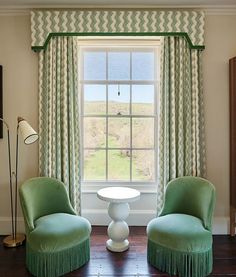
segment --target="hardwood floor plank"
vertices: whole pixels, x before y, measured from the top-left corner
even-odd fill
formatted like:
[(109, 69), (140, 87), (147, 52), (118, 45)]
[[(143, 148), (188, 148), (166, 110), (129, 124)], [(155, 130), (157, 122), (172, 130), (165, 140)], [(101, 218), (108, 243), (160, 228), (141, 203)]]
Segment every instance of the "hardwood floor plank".
[[(146, 227), (130, 227), (130, 237), (129, 235), (130, 249), (122, 253), (114, 253), (106, 249), (105, 245), (107, 238), (107, 227), (103, 226), (93, 226), (91, 237), (91, 255), (90, 260), (86, 265), (81, 268), (66, 275), (66, 277), (121, 277), (148, 277), (171, 277), (167, 274), (159, 271), (147, 263), (147, 247)], [(236, 239), (229, 236), (221, 236), (214, 236), (213, 250), (214, 258), (214, 265), (211, 277), (219, 277), (236, 276)], [(28, 277), (32, 275), (27, 270), (25, 266), (25, 245), (18, 248), (4, 248), (1, 243), (0, 252), (0, 277)]]

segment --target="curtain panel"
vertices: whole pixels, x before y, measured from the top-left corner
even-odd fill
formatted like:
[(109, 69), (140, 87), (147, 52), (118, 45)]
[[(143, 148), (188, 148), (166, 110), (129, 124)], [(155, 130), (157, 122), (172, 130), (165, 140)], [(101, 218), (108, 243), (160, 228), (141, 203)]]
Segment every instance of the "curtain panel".
[(41, 176), (46, 176), (58, 178), (64, 182), (67, 188), (71, 202), (76, 211), (80, 214), (80, 188), (79, 145), (80, 141), (79, 120), (79, 105), (78, 82), (78, 68), (77, 64), (78, 60), (77, 43), (77, 39), (72, 37), (53, 37), (50, 41), (45, 50), (39, 53), (39, 145), (39, 172)]
[(165, 37), (162, 46), (161, 60), (160, 103), (159, 125), (158, 172), (159, 179), (158, 194), (158, 210), (160, 210), (163, 203), (165, 187), (168, 182), (176, 177), (185, 176), (196, 176), (205, 177), (206, 170), (205, 153), (204, 123), (202, 74), (201, 57), (202, 51), (194, 49), (190, 49), (185, 39), (180, 37)]
[(80, 213), (80, 201), (79, 128), (79, 99), (77, 79), (77, 47), (76, 36), (164, 36), (161, 58), (161, 80), (159, 104), (160, 112), (158, 128), (159, 136), (158, 163), (158, 211), (162, 206), (165, 187), (168, 181), (176, 177), (186, 175), (205, 176), (205, 155), (202, 88), (201, 51), (204, 47), (204, 13), (200, 11), (139, 10), (98, 10), (93, 9), (70, 11), (62, 10), (58, 11), (44, 10), (31, 12), (31, 27), (32, 49), (39, 52), (39, 130), (40, 134), (39, 159), (40, 175), (56, 177), (62, 180), (67, 186), (71, 201), (76, 210)]

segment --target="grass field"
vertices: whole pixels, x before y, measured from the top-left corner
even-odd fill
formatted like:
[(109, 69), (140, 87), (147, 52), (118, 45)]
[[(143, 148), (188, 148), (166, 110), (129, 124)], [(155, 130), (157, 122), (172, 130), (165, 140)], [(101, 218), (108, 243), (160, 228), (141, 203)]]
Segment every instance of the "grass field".
[[(154, 181), (155, 172), (154, 171), (154, 150), (134, 150), (132, 153), (132, 180), (143, 181)], [(108, 150), (108, 180), (117, 180), (130, 181), (130, 167), (131, 153), (125, 149), (119, 149), (117, 150)], [(130, 118), (124, 118), (120, 117), (112, 118), (108, 118), (108, 148), (130, 148)], [(84, 180), (106, 180), (106, 150), (84, 150), (84, 157), (85, 161), (84, 166)], [(154, 148), (154, 118), (133, 118), (132, 125), (132, 136), (133, 147), (138, 148)], [(84, 147), (106, 147), (106, 120), (103, 118), (94, 117), (84, 118)], [(93, 103), (91, 104), (86, 104), (84, 111), (88, 114), (104, 114), (105, 104), (103, 103)], [(116, 103), (114, 102), (109, 104), (110, 114), (116, 114), (120, 113), (122, 115), (129, 110), (128, 104), (122, 103)], [(153, 109), (152, 104), (135, 104), (133, 108), (139, 115), (150, 114)]]

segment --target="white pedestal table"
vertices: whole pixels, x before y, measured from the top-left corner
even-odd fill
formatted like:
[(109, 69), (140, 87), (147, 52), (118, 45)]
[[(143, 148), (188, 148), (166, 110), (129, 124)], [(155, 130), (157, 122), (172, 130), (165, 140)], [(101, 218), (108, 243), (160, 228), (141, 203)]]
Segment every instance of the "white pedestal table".
[(109, 238), (106, 243), (106, 247), (111, 251), (116, 252), (123, 252), (129, 248), (129, 240), (128, 242), (129, 229), (128, 225), (125, 221), (129, 214), (129, 202), (134, 202), (140, 198), (140, 192), (135, 189), (124, 187), (109, 187), (101, 189), (97, 192), (97, 197), (102, 200), (109, 202), (108, 213), (112, 220), (108, 227), (107, 231)]

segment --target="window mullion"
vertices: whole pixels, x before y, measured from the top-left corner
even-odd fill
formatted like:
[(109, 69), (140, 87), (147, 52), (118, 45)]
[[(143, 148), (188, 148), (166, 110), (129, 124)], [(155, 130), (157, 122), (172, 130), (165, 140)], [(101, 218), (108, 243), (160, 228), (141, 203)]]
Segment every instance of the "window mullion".
[[(106, 150), (106, 147), (84, 147), (85, 150)], [(129, 147), (123, 147), (125, 148), (119, 147), (110, 147), (109, 150), (129, 150), (130, 152), (131, 148)], [(155, 150), (155, 148), (153, 147), (143, 147), (145, 148), (138, 147), (140, 148), (135, 147), (137, 148), (132, 148), (132, 150)]]
[(130, 85), (131, 83), (135, 85), (153, 85), (159, 80), (131, 80), (133, 81), (129, 80), (81, 80), (80, 83), (85, 84), (104, 84), (117, 85), (117, 84), (124, 85)]
[(132, 75), (132, 53), (130, 50), (130, 78), (131, 82), (130, 87), (130, 182), (132, 182), (132, 167), (133, 159), (132, 142), (132, 124), (133, 120), (132, 119), (132, 78), (133, 80)]
[(135, 118), (154, 118), (155, 120), (156, 116), (157, 115), (108, 115), (108, 116), (104, 114), (105, 115), (95, 114), (87, 114), (89, 115), (85, 115), (82, 117), (92, 118), (90, 117), (94, 117), (98, 118), (96, 117), (105, 118), (107, 117), (112, 118), (132, 118), (130, 117)]
[[(158, 84), (157, 80), (154, 85), (154, 116), (155, 114), (154, 123), (154, 156), (154, 160), (155, 166), (154, 167), (155, 173), (154, 171), (155, 180), (157, 180), (157, 172), (158, 160), (157, 153), (157, 141), (158, 137), (157, 132), (158, 131), (157, 128), (158, 128), (157, 123), (157, 107), (158, 103), (157, 94), (157, 82)], [(157, 63), (159, 67), (159, 63), (158, 56), (157, 50), (158, 52), (157, 47), (154, 51), (154, 60), (155, 58), (154, 67), (154, 76), (157, 77)]]
[(106, 181), (108, 181), (108, 81), (107, 83), (108, 79), (108, 51), (106, 51)]
[[(78, 87), (81, 89), (80, 94), (81, 103), (80, 106), (81, 113), (80, 116), (82, 115), (82, 117), (80, 117), (81, 127), (83, 131), (84, 129), (84, 84), (82, 83), (79, 85), (78, 83)], [(81, 179), (84, 180), (84, 162), (81, 161), (84, 161), (84, 130), (81, 135), (81, 133), (80, 132), (80, 136), (82, 147), (83, 147), (81, 151), (80, 149), (81, 157), (80, 161), (81, 167)], [(83, 51), (79, 53), (79, 60), (81, 61), (81, 65), (79, 75), (80, 76), (79, 80), (83, 80), (84, 78), (84, 58)]]

